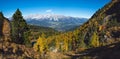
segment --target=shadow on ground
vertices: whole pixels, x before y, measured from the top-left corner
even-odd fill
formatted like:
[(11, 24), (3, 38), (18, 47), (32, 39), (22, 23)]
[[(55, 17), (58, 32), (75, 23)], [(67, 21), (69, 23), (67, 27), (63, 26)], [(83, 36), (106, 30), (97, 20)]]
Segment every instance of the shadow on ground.
[(120, 59), (120, 42), (116, 43), (115, 43), (108, 45), (95, 48), (88, 49), (82, 52), (77, 52), (76, 55), (67, 55), (72, 57), (70, 58), (73, 59)]

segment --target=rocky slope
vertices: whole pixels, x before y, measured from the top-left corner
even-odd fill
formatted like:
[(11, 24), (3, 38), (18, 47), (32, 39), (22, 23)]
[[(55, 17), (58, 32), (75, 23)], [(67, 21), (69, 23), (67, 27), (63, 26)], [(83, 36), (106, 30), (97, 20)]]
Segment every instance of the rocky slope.
[(7, 41), (8, 39), (10, 42), (11, 29), (10, 21), (3, 16), (2, 12), (0, 12), (0, 24), (1, 22), (0, 27), (0, 34), (2, 35), (0, 35), (2, 38), (3, 39)]
[[(85, 45), (85, 47), (87, 47), (88, 48), (83, 50), (85, 51), (81, 51), (81, 48), (79, 48), (77, 49), (75, 54), (73, 55), (71, 55), (67, 54), (70, 56), (75, 59), (120, 59), (120, 52), (119, 54), (120, 50), (120, 45), (119, 47), (120, 41), (120, 0), (113, 0), (107, 4), (102, 8), (97, 11), (92, 17), (91, 19), (81, 26), (77, 30), (73, 31), (78, 33), (76, 34), (80, 36), (77, 37), (79, 37), (78, 41), (81, 41), (82, 46), (83, 48), (83, 45)], [(80, 43), (78, 42), (78, 43), (76, 45)], [(86, 43), (84, 44), (82, 43)]]
[(75, 33), (75, 35), (78, 35), (75, 41), (74, 46), (77, 46), (76, 50), (74, 51), (77, 51), (72, 54), (67, 54), (65, 55), (71, 56), (72, 59), (120, 59), (120, 45), (119, 47), (120, 41), (120, 0), (112, 0), (102, 8), (97, 11), (87, 22), (82, 25), (72, 33)]
[(90, 19), (76, 30), (74, 31), (75, 33), (76, 31), (79, 36), (79, 40), (83, 40), (87, 47), (88, 46), (95, 47), (104, 45), (114, 43), (115, 41), (119, 41), (120, 39), (120, 1), (118, 0), (113, 0), (107, 4), (102, 8), (97, 11)]
[(25, 45), (19, 44), (12, 42), (11, 35), (11, 24), (9, 20), (5, 18), (1, 12), (0, 13), (0, 30), (1, 28), (0, 33), (0, 59), (25, 59), (23, 58), (27, 59), (38, 58), (39, 59), (40, 57), (39, 53), (35, 52), (33, 48), (26, 47)]

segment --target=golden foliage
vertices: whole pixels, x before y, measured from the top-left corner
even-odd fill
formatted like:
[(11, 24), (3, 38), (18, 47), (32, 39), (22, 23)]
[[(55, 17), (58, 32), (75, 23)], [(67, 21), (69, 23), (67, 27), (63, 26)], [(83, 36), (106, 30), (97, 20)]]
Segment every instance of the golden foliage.
[(103, 28), (103, 26), (99, 26), (99, 30), (100, 32)]
[(40, 36), (37, 40), (37, 41), (34, 45), (34, 47), (33, 47), (35, 51), (39, 51), (41, 54), (43, 52), (46, 47), (45, 48), (45, 43), (43, 38), (41, 37)]
[(96, 32), (94, 32), (92, 37), (91, 38), (90, 44), (92, 47), (96, 47), (100, 46), (99, 41), (99, 37)]

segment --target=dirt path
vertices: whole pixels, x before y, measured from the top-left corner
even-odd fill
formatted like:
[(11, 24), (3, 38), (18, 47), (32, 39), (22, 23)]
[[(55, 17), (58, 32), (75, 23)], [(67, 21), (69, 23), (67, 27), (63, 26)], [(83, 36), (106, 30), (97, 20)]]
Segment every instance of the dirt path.
[(54, 52), (48, 52), (48, 59), (70, 59), (70, 57), (66, 55), (62, 54), (64, 53)]

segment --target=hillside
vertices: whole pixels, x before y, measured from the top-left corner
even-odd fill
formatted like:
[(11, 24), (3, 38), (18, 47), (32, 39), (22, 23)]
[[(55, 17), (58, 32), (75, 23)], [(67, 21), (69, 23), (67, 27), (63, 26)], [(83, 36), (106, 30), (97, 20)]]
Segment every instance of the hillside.
[(6, 18), (4, 16), (2, 12), (0, 12), (0, 30), (1, 28), (0, 33), (0, 59), (39, 59), (43, 57), (45, 56), (43, 56), (41, 57), (42, 54), (37, 51), (35, 51), (33, 47), (33, 43), (38, 39), (36, 38), (40, 37), (44, 36), (46, 38), (49, 36), (59, 35), (57, 34), (61, 33), (51, 28), (39, 26), (31, 25), (27, 25), (26, 21), (23, 19), (21, 11), (18, 8), (15, 13), (14, 15), (13, 13), (13, 17), (11, 21), (10, 21)]
[(79, 35), (79, 39), (84, 41), (84, 43), (88, 46), (95, 47), (103, 45), (110, 44), (116, 41), (119, 41), (120, 37), (120, 22), (119, 20), (120, 18), (118, 17), (120, 13), (119, 9), (120, 10), (119, 6), (120, 8), (120, 1), (116, 0), (114, 0), (112, 1), (104, 6), (104, 7), (98, 10), (91, 18), (90, 20), (85, 23), (76, 30), (74, 32), (78, 31), (77, 34)]
[[(8, 58), (15, 59), (38, 59), (62, 59), (66, 58), (77, 59), (120, 59), (120, 45), (119, 47), (120, 41), (120, 0), (111, 0), (111, 1), (102, 8), (101, 8), (86, 22), (82, 25), (81, 26), (77, 26), (77, 28), (69, 29), (73, 31), (64, 32), (60, 32), (55, 30), (51, 28), (39, 26), (32, 25), (28, 25), (26, 21), (23, 17), (21, 12), (18, 8), (14, 15), (13, 16), (12, 18), (13, 18), (11, 23), (4, 17), (2, 13), (0, 13), (0, 52), (1, 52), (0, 56), (1, 58), (3, 57), (6, 59), (10, 59)], [(59, 19), (54, 19), (58, 21), (56, 21), (52, 20), (55, 22), (59, 21), (57, 20)], [(69, 27), (70, 26), (66, 27), (69, 28)], [(71, 17), (70, 19), (72, 19)], [(58, 23), (54, 23), (56, 24)], [(38, 23), (39, 25), (39, 22)], [(7, 57), (4, 57), (5, 56)]]
[[(30, 41), (28, 45), (28, 41), (30, 40), (26, 40), (22, 38), (21, 39), (21, 33), (19, 33), (20, 36), (18, 36), (20, 37), (16, 36), (17, 38), (18, 39), (14, 39), (15, 35), (14, 37), (13, 35), (12, 31), (13, 33), (13, 28), (15, 29), (15, 27), (13, 27), (13, 22), (12, 24), (13, 20), (11, 23), (7, 18), (5, 18), (2, 12), (0, 12), (0, 30), (1, 28), (0, 33), (0, 59), (26, 59), (35, 58), (39, 58), (39, 53), (35, 52), (33, 48), (31, 48), (31, 46)], [(16, 13), (16, 14), (13, 15), (15, 16), (19, 14), (21, 14), (21, 12), (19, 10), (19, 8)], [(21, 21), (22, 23), (22, 25), (26, 24), (23, 22), (22, 21), (24, 21), (25, 20), (21, 19), (21, 17), (19, 16), (21, 20), (23, 20)], [(34, 55), (32, 54), (36, 54), (36, 56)], [(14, 25), (18, 25), (18, 22), (17, 24)], [(23, 30), (23, 29), (22, 27), (22, 32)], [(24, 43), (27, 42), (27, 44)], [(23, 28), (26, 29), (28, 28)], [(18, 34), (18, 30), (17, 32)], [(16, 31), (15, 33), (16, 35)], [(20, 32), (20, 29), (19, 30)], [(19, 23), (20, 24), (20, 22)]]
[(120, 42), (116, 43), (115, 43), (108, 45), (99, 47), (87, 49), (85, 51), (79, 52), (78, 51), (74, 54), (67, 54), (65, 55), (71, 56), (72, 59), (119, 59), (120, 57), (120, 45), (119, 47)]
[[(120, 0), (113, 0), (107, 4), (102, 8), (97, 11), (89, 20), (73, 32), (77, 34), (79, 38), (78, 39), (75, 44), (79, 46), (78, 47), (76, 50), (75, 54), (69, 54), (71, 55), (67, 54), (67, 55), (71, 56), (71, 58), (79, 59), (83, 58), (81, 59), (119, 59), (120, 53), (118, 52), (120, 52), (119, 48), (120, 48), (119, 44), (120, 40), (120, 16), (119, 18), (120, 12)], [(80, 41), (82, 42), (79, 42)]]
[[(39, 38), (38, 39), (34, 47), (36, 50), (37, 45), (41, 45), (38, 43), (42, 40), (43, 40), (45, 41), (40, 42), (43, 43), (43, 42), (49, 47), (44, 47), (44, 44), (42, 48), (46, 48), (51, 51), (57, 50), (56, 51), (56, 52), (60, 52), (75, 51), (83, 51), (90, 48), (94, 48), (108, 45), (114, 43), (119, 42), (120, 40), (120, 28), (119, 17), (118, 17), (120, 13), (119, 8), (120, 1), (118, 0), (114, 0), (112, 1), (107, 4), (102, 8), (97, 11), (87, 22), (80, 26), (76, 29), (73, 31), (71, 31), (57, 35), (48, 37), (48, 38), (41, 37)], [(43, 39), (47, 39), (45, 40)], [(52, 46), (52, 50), (51, 48)], [(43, 51), (42, 49), (41, 51)], [(46, 42), (48, 43), (45, 43)]]
[(35, 40), (40, 36), (43, 34), (45, 34), (46, 37), (56, 35), (54, 34), (58, 34), (61, 33), (51, 28), (47, 27), (39, 26), (33, 25), (29, 25), (30, 30), (31, 32), (31, 36), (30, 34), (31, 39), (35, 39)]

